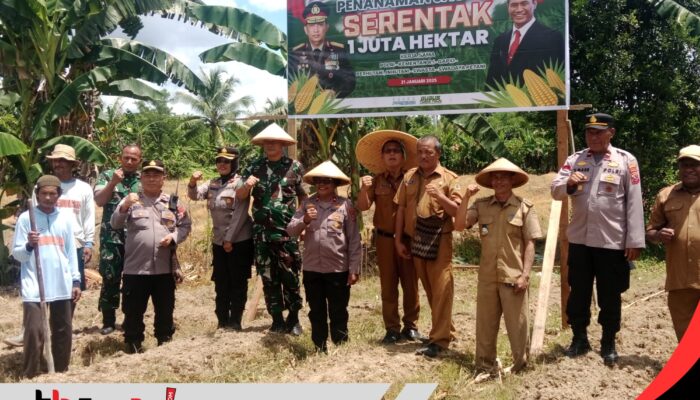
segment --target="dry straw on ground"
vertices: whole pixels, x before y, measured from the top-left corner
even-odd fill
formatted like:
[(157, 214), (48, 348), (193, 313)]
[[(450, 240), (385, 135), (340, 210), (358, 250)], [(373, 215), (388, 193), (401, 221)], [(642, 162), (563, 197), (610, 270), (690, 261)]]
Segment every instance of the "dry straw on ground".
[[(101, 319), (97, 310), (98, 289), (88, 290), (77, 307), (74, 325), (76, 335), (70, 371), (63, 374), (39, 376), (35, 382), (387, 382), (393, 384), (386, 399), (395, 399), (403, 384), (413, 382), (435, 382), (439, 385), (432, 399), (500, 399), (523, 398), (554, 399), (624, 399), (636, 397), (658, 373), (677, 344), (663, 296), (654, 296), (645, 301), (633, 303), (663, 289), (664, 270), (661, 264), (641, 264), (632, 274), (632, 287), (623, 297), (623, 303), (633, 305), (623, 311), (623, 326), (619, 338), (620, 365), (612, 370), (605, 367), (595, 351), (576, 359), (563, 357), (563, 349), (570, 339), (570, 332), (560, 330), (558, 275), (554, 276), (545, 341), (545, 353), (522, 374), (476, 384), (471, 383), (476, 374), (473, 367), (474, 354), (476, 270), (455, 269), (455, 303), (453, 315), (459, 338), (446, 353), (434, 360), (413, 355), (419, 344), (412, 343), (384, 346), (378, 343), (384, 333), (381, 318), (381, 304), (378, 278), (367, 273), (352, 290), (350, 305), (350, 342), (342, 347), (330, 346), (328, 355), (315, 354), (309, 335), (309, 324), (303, 309), (302, 319), (306, 332), (298, 338), (266, 332), (271, 322), (260, 303), (256, 320), (239, 332), (217, 330), (214, 312), (214, 290), (209, 278), (209, 250), (206, 240), (201, 239), (210, 226), (203, 203), (186, 201), (193, 216), (195, 233), (180, 249), (190, 280), (178, 288), (175, 315), (177, 331), (172, 342), (158, 348), (152, 335), (153, 310), (150, 306), (146, 316), (146, 353), (129, 356), (123, 352), (121, 332), (102, 337), (99, 332)], [(0, 337), (18, 333), (21, 320), (21, 302), (15, 289), (0, 291)], [(19, 382), (23, 350), (1, 346), (0, 351), (0, 382)], [(534, 201), (543, 225), (548, 216), (549, 199), (547, 186), (552, 176), (533, 177), (523, 194)], [(505, 366), (510, 364), (509, 346), (503, 325), (499, 337), (499, 356)], [(422, 296), (419, 328), (426, 333), (429, 328), (430, 314), (426, 298)], [(599, 350), (600, 327), (593, 321), (590, 334), (594, 350)], [(535, 275), (530, 296), (531, 320), (534, 312), (538, 279)], [(479, 195), (485, 195), (490, 191), (484, 189)]]

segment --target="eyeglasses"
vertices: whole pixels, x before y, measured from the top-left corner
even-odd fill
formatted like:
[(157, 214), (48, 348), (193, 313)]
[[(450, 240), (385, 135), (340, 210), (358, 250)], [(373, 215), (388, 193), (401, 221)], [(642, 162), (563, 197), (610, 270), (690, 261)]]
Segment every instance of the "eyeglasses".
[(397, 147), (391, 147), (387, 148), (382, 149), (382, 153), (387, 154), (392, 153), (399, 154), (403, 153), (402, 149)]
[(314, 185), (318, 185), (323, 184), (329, 185), (334, 183), (334, 179), (330, 178), (315, 177), (312, 181)]

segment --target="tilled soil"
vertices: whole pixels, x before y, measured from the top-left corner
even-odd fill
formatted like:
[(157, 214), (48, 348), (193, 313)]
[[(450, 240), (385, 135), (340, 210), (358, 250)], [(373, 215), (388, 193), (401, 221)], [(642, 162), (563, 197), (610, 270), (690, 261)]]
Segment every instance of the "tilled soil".
[[(663, 272), (657, 267), (655, 271), (632, 271), (638, 277), (623, 299), (623, 327), (618, 337), (619, 365), (612, 369), (604, 366), (598, 353), (600, 330), (597, 324), (591, 324), (590, 336), (594, 351), (575, 359), (566, 358), (562, 353), (570, 338), (570, 332), (559, 329), (558, 274), (554, 277), (544, 355), (533, 361), (524, 373), (476, 384), (471, 382), (476, 373), (473, 369), (475, 270), (459, 269), (455, 270), (456, 292), (454, 319), (460, 339), (436, 360), (415, 356), (418, 343), (405, 343), (389, 346), (378, 344), (382, 334), (378, 279), (370, 276), (357, 286), (351, 298), (351, 343), (341, 346), (330, 346), (328, 355), (315, 354), (309, 338), (308, 320), (301, 318), (307, 330), (301, 338), (267, 333), (270, 322), (260, 303), (256, 320), (246, 325), (243, 332), (217, 330), (213, 310), (213, 287), (207, 282), (182, 286), (178, 290), (175, 316), (178, 329), (172, 342), (158, 348), (152, 335), (152, 308), (147, 312), (147, 350), (142, 354), (124, 354), (120, 331), (108, 336), (99, 335), (100, 319), (96, 310), (97, 290), (88, 290), (76, 311), (74, 348), (70, 371), (62, 374), (39, 376), (35, 381), (44, 382), (393, 382), (396, 387), (408, 382), (436, 382), (440, 384), (433, 398), (493, 398), (492, 393), (501, 393), (501, 398), (552, 399), (623, 399), (636, 397), (657, 375), (677, 344), (663, 294), (638, 301), (662, 289)], [(0, 297), (0, 306), (4, 311), (0, 317), (0, 334), (7, 337), (19, 330), (21, 305), (16, 293), (5, 291)], [(4, 346), (0, 350), (0, 369), (5, 382), (23, 381), (19, 378), (23, 350)], [(509, 359), (507, 337), (503, 326), (499, 339), (499, 355), (507, 366)], [(429, 327), (429, 315), (424, 297), (421, 326)], [(536, 289), (529, 296), (533, 318), (536, 300)]]

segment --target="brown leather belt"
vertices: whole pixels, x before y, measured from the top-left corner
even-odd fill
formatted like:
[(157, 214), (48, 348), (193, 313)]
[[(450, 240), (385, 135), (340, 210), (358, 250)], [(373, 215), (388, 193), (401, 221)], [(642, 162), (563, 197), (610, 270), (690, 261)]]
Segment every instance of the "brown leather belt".
[(390, 238), (394, 238), (395, 236), (395, 234), (393, 233), (387, 232), (380, 229), (375, 229), (376, 233), (381, 236)]

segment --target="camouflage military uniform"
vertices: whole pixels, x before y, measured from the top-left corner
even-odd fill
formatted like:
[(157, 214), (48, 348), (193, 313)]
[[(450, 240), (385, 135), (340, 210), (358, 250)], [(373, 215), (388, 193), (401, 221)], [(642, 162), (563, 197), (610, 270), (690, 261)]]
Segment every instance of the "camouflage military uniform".
[(264, 157), (254, 160), (242, 173), (242, 182), (252, 175), (260, 180), (250, 191), (253, 198), (253, 235), (255, 243), (255, 259), (258, 275), (262, 278), (267, 309), (271, 315), (280, 314), (284, 310), (297, 311), (302, 308), (299, 275), (301, 260), (297, 240), (288, 236), (286, 229), (296, 210), (296, 201), (299, 196), (304, 198), (306, 194), (301, 185), (304, 172), (303, 166), (299, 162), (283, 156), (280, 160), (273, 162)]
[[(100, 230), (100, 254), (99, 271), (103, 279), (98, 305), (98, 309), (102, 311), (116, 310), (119, 306), (120, 298), (120, 284), (124, 261), (124, 253), (125, 233), (123, 229), (111, 229), (110, 219), (119, 202), (131, 192), (138, 192), (140, 188), (140, 176), (138, 172), (130, 175), (125, 175), (124, 179), (116, 185), (109, 201), (104, 205)], [(94, 191), (96, 192), (104, 188), (111, 179), (116, 170), (112, 169), (102, 172), (99, 176)]]

